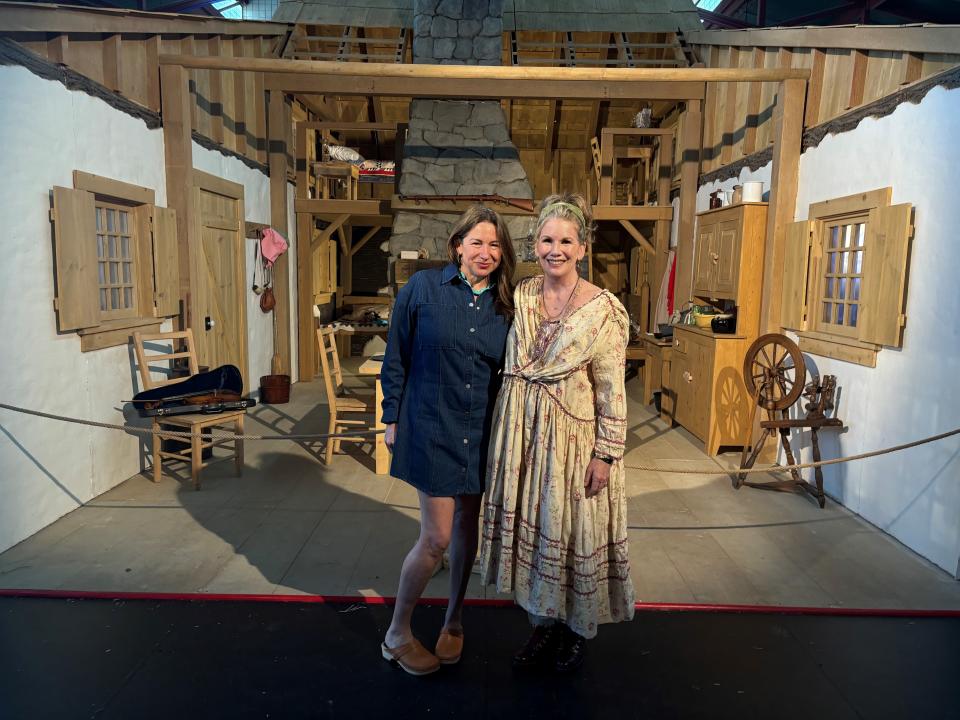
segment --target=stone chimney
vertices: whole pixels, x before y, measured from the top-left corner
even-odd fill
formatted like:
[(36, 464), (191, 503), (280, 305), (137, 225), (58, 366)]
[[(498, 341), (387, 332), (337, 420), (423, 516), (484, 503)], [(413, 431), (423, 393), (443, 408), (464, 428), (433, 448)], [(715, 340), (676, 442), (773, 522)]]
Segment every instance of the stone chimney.
[[(403, 196), (442, 195), (446, 196), (497, 195), (509, 198), (533, 199), (533, 193), (508, 130), (500, 104), (495, 101), (460, 101), (417, 98), (411, 101), (408, 131), (402, 162), (399, 192)], [(414, 0), (414, 34), (413, 51), (415, 63), (483, 65), (499, 65), (501, 56), (502, 18), (502, 0)], [(389, 250), (395, 258), (403, 250), (425, 249), (429, 258), (438, 259), (446, 258), (446, 240), (458, 215), (431, 213), (400, 212), (395, 217)], [(512, 216), (506, 219), (519, 258), (523, 256), (523, 242), (532, 231), (532, 218)], [(504, 208), (492, 203), (493, 209)]]

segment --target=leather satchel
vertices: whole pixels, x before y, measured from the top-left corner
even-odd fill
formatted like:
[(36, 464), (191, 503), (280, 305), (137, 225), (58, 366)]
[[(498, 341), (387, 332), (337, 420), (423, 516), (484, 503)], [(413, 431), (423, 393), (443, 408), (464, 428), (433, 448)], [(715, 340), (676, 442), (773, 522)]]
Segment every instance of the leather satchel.
[(263, 313), (270, 313), (274, 308), (276, 304), (274, 293), (271, 286), (267, 285), (260, 296), (260, 307)]

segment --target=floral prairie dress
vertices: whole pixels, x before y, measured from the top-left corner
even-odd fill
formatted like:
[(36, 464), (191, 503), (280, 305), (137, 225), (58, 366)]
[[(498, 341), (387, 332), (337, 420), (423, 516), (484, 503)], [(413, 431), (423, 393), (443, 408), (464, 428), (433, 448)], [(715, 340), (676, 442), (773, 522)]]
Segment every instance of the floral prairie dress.
[[(628, 337), (628, 317), (621, 303), (606, 289), (559, 321), (546, 321), (540, 301), (542, 276), (522, 281), (515, 291), (515, 320), (508, 336), (502, 386), (495, 407), (488, 463), (481, 546), (481, 575), (485, 584), (496, 584), (500, 592), (514, 592), (517, 604), (534, 615), (556, 618), (587, 639), (596, 635), (598, 624), (632, 619), (634, 611), (634, 593), (628, 565), (626, 494), (622, 461), (626, 429), (624, 378), (625, 347)], [(594, 497), (586, 498), (584, 480), (593, 451), (613, 458), (608, 486)]]

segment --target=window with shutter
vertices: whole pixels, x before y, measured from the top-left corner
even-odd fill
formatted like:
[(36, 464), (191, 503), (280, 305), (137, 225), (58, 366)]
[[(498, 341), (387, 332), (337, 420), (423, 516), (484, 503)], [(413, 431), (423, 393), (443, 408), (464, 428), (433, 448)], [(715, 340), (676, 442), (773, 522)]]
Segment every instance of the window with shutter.
[(787, 227), (782, 304), (782, 325), (798, 332), (802, 351), (875, 367), (877, 352), (884, 346), (898, 347), (902, 344), (912, 210), (911, 204), (890, 206), (892, 187), (856, 194), (810, 205), (808, 219)]
[(132, 329), (158, 329), (163, 318), (179, 313), (179, 272), (176, 237), (176, 215), (173, 210), (155, 206), (153, 190), (75, 170), (73, 188), (54, 187), (52, 217), (55, 253), (56, 296), (55, 303), (60, 331), (78, 331), (83, 351), (125, 344)]

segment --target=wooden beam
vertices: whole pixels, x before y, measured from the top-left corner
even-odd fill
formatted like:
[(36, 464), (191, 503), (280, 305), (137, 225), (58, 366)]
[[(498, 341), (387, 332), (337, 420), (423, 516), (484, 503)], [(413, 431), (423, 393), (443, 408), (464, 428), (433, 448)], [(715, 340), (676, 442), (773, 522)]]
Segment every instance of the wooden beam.
[(689, 42), (696, 45), (714, 46), (763, 47), (781, 47), (835, 49), (842, 48), (872, 51), (913, 52), (917, 53), (956, 54), (960, 43), (960, 28), (956, 25), (932, 26), (907, 26), (859, 25), (840, 27), (792, 27), (730, 31), (697, 31), (685, 33)]
[(781, 315), (782, 270), (784, 259), (784, 239), (786, 226), (794, 220), (797, 194), (803, 123), (803, 110), (806, 87), (805, 80), (785, 80), (779, 87), (773, 118), (773, 157), (765, 243), (763, 291), (761, 305), (761, 332), (779, 332)]
[(669, 220), (673, 218), (673, 208), (669, 205), (625, 206), (617, 205), (598, 205), (592, 207), (593, 218), (597, 221), (607, 220), (616, 221), (624, 220), (637, 221), (646, 221)]
[(321, 199), (312, 199), (298, 198), (295, 202), (295, 211), (299, 213), (304, 212), (319, 216), (336, 217), (342, 214), (353, 215), (370, 215), (390, 217), (390, 201), (381, 199), (365, 200)]
[(160, 88), (159, 58), (161, 46), (161, 37), (157, 35), (151, 35), (143, 39), (145, 58), (144, 68), (141, 70), (146, 73), (146, 91), (148, 107), (156, 112), (160, 112), (161, 105)]
[(0, 6), (0, 25), (6, 33), (67, 33), (80, 34), (99, 33), (133, 35), (217, 35), (282, 36), (286, 34), (290, 26), (284, 23), (245, 21), (239, 22), (211, 16), (164, 14), (121, 9), (71, 7), (63, 4), (51, 4), (31, 6), (23, 4), (9, 5), (3, 2)]
[(644, 251), (652, 255), (655, 255), (655, 249), (648, 239), (641, 234), (632, 223), (631, 221), (622, 219), (618, 221), (627, 231), (631, 236), (640, 246)]
[(360, 122), (338, 121), (334, 120), (332, 121), (310, 122), (304, 122), (298, 123), (298, 127), (302, 127), (315, 130), (344, 131), (396, 131), (400, 123), (392, 122)]
[(57, 64), (70, 65), (70, 52), (69, 37), (65, 33), (52, 38), (47, 41), (47, 55), (50, 61)]
[(570, 68), (448, 65), (376, 63), (345, 63), (310, 61), (297, 61), (269, 58), (228, 59), (189, 55), (162, 55), (161, 64), (175, 64), (194, 69), (226, 69), (295, 75), (321, 75), (329, 77), (413, 79), (458, 82), (466, 80), (529, 81), (539, 82), (560, 81), (567, 83), (672, 82), (726, 82), (773, 81), (795, 78), (808, 78), (809, 71), (797, 68), (791, 70), (771, 69), (746, 70), (737, 68)]
[(678, 224), (678, 245), (676, 253), (676, 276), (674, 298), (675, 306), (681, 305), (691, 299), (692, 286), (694, 227), (697, 191), (700, 167), (702, 124), (702, 101), (688, 101), (686, 111), (682, 117), (681, 135), (679, 140), (680, 182), (680, 202)]
[[(209, 97), (210, 105), (211, 139), (220, 144), (224, 143), (223, 104), (223, 92), (224, 72), (217, 70), (210, 70), (210, 78)], [(224, 52), (220, 35), (208, 39), (208, 51), (210, 55), (219, 56)]]
[(296, 216), (297, 221), (297, 305), (298, 351), (298, 362), (299, 380), (308, 382), (314, 378), (315, 346), (316, 340), (315, 327), (316, 323), (313, 314), (313, 300), (315, 293), (313, 282), (313, 253), (312, 238), (314, 225), (312, 215), (298, 212)]
[(903, 63), (903, 78), (900, 84), (910, 84), (920, 79), (922, 75), (923, 56), (919, 53), (904, 53), (902, 61)]
[(191, 292), (193, 257), (198, 241), (194, 219), (191, 108), (194, 104), (189, 94), (187, 69), (174, 66), (162, 66), (160, 70), (167, 207), (175, 209), (177, 220), (178, 256), (180, 283), (180, 297), (185, 300), (184, 314), (181, 318), (181, 329), (192, 326), (196, 297)]
[[(394, 195), (390, 203), (390, 209), (394, 212), (441, 213), (454, 214), (460, 214), (477, 203), (472, 200), (428, 199), (408, 199), (402, 196)], [(532, 217), (534, 212), (504, 203), (491, 200), (486, 203), (502, 215)]]
[[(539, 99), (616, 99), (677, 100), (703, 97), (704, 87), (702, 82), (693, 81), (645, 80), (609, 82), (581, 82), (574, 80), (513, 80), (506, 82), (502, 79), (492, 78), (481, 79), (437, 78), (376, 77), (364, 75), (355, 77), (301, 74), (269, 73), (265, 75), (266, 89), (278, 89), (293, 93), (310, 93), (343, 96), (364, 96), (374, 94), (393, 97), (425, 96), (442, 98)], [(373, 64), (353, 63), (339, 63), (344, 66), (373, 67)], [(583, 68), (561, 68), (561, 72), (579, 71)], [(541, 68), (520, 67), (524, 70)], [(416, 64), (416, 68), (429, 67)], [(476, 67), (472, 66), (447, 66), (452, 67)]]
[[(283, 93), (275, 91), (268, 94), (268, 123), (266, 129), (270, 184), (270, 220), (272, 227), (282, 235), (289, 238), (288, 230), (287, 179), (287, 155), (286, 138), (290, 121)], [(274, 345), (274, 351), (279, 357), (279, 367), (273, 367), (272, 372), (276, 374), (290, 374), (291, 366), (290, 321), (291, 306), (290, 297), (290, 252), (279, 256), (273, 267), (273, 281), (276, 303), (274, 310), (276, 319)], [(302, 240), (297, 237), (297, 245)]]

